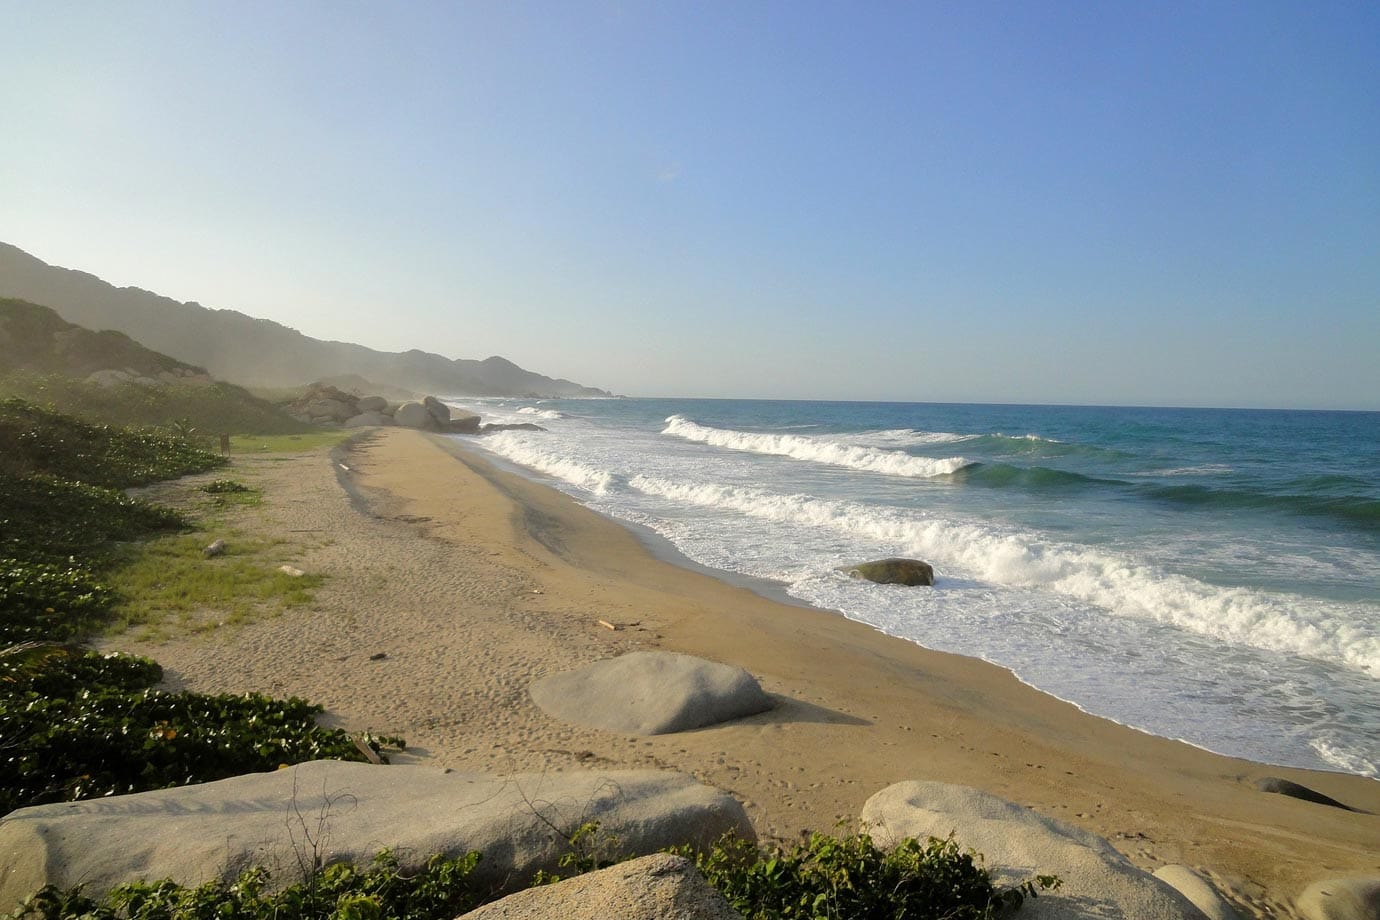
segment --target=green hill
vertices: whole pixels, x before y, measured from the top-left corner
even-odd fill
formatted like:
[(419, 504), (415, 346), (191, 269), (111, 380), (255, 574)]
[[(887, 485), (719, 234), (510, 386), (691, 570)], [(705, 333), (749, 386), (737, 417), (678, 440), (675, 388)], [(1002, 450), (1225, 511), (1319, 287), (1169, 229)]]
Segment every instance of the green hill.
[[(252, 387), (290, 387), (352, 374), (389, 387), (435, 395), (609, 396), (605, 391), (528, 371), (499, 356), (483, 360), (453, 359), (415, 349), (402, 353), (381, 352), (355, 344), (315, 339), (273, 321), (257, 319), (232, 310), (209, 309), (195, 302), (182, 303), (135, 287), (118, 288), (88, 273), (52, 266), (11, 245), (0, 242), (0, 296), (18, 297), (50, 306), (66, 320), (89, 328), (116, 329), (150, 348), (207, 369), (214, 377)], [(382, 303), (379, 314), (386, 315), (388, 306)]]

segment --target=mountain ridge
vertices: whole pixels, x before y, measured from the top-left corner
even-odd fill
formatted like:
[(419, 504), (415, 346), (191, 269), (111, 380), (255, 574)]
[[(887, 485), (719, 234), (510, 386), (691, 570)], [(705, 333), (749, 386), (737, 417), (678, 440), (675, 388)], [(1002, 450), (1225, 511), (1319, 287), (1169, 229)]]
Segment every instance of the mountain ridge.
[(50, 307), (65, 320), (92, 329), (113, 329), (154, 350), (208, 371), (217, 378), (248, 386), (283, 387), (299, 386), (322, 378), (353, 374), (402, 389), (453, 396), (610, 396), (607, 391), (528, 371), (497, 355), (482, 360), (454, 359), (417, 349), (400, 352), (385, 352), (352, 343), (310, 337), (275, 320), (253, 317), (235, 310), (208, 308), (195, 301), (181, 302), (138, 287), (117, 287), (85, 271), (53, 266), (11, 244), (0, 242), (0, 296), (19, 298)]

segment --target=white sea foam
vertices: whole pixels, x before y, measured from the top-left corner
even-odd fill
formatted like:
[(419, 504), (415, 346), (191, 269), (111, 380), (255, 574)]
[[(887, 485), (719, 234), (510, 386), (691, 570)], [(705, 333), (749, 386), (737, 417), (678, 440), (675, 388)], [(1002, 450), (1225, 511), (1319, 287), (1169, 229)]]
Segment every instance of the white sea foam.
[(520, 414), (535, 416), (543, 419), (552, 420), (557, 420), (567, 417), (557, 410), (543, 409), (531, 406), (523, 406), (516, 411)]
[(972, 440), (976, 435), (947, 432), (933, 432), (910, 429), (887, 429), (883, 430), (861, 432), (854, 435), (840, 435), (841, 438), (857, 443), (915, 446), (933, 444), (954, 443)]
[(595, 468), (576, 460), (545, 444), (540, 438), (524, 432), (499, 432), (484, 439), (482, 446), (507, 459), (573, 485), (597, 495), (605, 495), (616, 481), (612, 471)]
[(703, 426), (678, 415), (667, 418), (663, 433), (714, 446), (760, 454), (787, 457), (798, 460), (898, 476), (925, 478), (949, 474), (969, 464), (962, 457), (940, 458), (916, 457), (901, 451), (882, 450), (831, 440), (787, 434), (771, 434), (744, 432)]
[(1324, 738), (1316, 738), (1309, 741), (1309, 746), (1327, 763), (1344, 771), (1380, 779), (1380, 766), (1365, 757), (1335, 743), (1334, 739)]
[(1003, 586), (1049, 590), (1088, 603), (1117, 616), (1144, 618), (1232, 644), (1331, 661), (1380, 678), (1380, 633), (1366, 628), (1364, 616), (1352, 606), (1236, 588), (1217, 587), (1186, 576), (1164, 572), (1110, 553), (1047, 540), (1033, 533), (953, 521), (909, 511), (738, 486), (680, 481), (638, 474), (627, 483), (640, 492), (691, 505), (725, 510), (789, 525), (831, 529), (844, 535), (867, 538), (931, 560), (942, 572)]

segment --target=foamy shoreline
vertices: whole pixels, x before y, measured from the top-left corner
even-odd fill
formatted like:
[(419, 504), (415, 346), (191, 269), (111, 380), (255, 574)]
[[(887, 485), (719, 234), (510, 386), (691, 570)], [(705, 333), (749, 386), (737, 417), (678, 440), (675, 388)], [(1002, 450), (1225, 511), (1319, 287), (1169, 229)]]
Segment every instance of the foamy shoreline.
[[(784, 604), (656, 557), (635, 534), (551, 489), (495, 467), (463, 445), (403, 430), (380, 430), (352, 447), (343, 472), (323, 452), (281, 460), (237, 458), (234, 473), (263, 487), (265, 504), (246, 513), (255, 533), (304, 544), (296, 565), (329, 576), (314, 609), (157, 645), (114, 639), (109, 645), (157, 657), (174, 684), (215, 691), (255, 690), (304, 696), (326, 705), (333, 723), (405, 736), (413, 747), (405, 757), (468, 770), (576, 769), (586, 766), (678, 768), (738, 796), (762, 835), (785, 838), (855, 820), (865, 798), (894, 781), (929, 779), (973, 785), (1103, 835), (1145, 869), (1172, 862), (1203, 868), (1241, 895), (1241, 906), (1258, 914), (1318, 879), (1380, 870), (1380, 819), (1257, 792), (1249, 780), (1266, 774), (1287, 777), (1369, 812), (1380, 811), (1380, 783), (1357, 777), (1257, 765), (1152, 736), (1092, 716), (1032, 689), (995, 665), (924, 649), (828, 612)], [(538, 677), (631, 649), (682, 651), (747, 667), (780, 702), (773, 712), (686, 734), (636, 738), (554, 723), (527, 700), (526, 686)], [(600, 619), (625, 626), (615, 633), (597, 625)], [(337, 472), (358, 496), (353, 504)]]

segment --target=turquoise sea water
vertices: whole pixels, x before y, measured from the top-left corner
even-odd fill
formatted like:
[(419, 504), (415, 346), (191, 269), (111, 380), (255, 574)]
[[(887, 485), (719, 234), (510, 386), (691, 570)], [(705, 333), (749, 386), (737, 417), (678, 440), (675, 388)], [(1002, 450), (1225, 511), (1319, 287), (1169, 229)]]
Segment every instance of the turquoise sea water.
[[(499, 432), (478, 441), (485, 450), (614, 518), (649, 527), (697, 562), (729, 573), (773, 580), (794, 597), (929, 647), (979, 657), (1008, 667), (1028, 683), (1088, 710), (1143, 730), (1259, 761), (1380, 775), (1380, 413), (708, 400), (503, 400), (455, 401), (498, 422), (533, 421), (548, 430)], [(839, 574), (842, 564), (893, 554), (923, 558), (937, 569), (933, 590), (871, 585)]]

